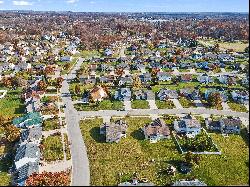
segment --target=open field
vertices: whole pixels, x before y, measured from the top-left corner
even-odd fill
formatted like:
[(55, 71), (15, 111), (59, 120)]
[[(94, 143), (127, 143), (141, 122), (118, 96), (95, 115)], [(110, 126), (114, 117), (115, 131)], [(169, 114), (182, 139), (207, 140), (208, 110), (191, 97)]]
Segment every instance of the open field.
[(246, 43), (240, 42), (216, 42), (216, 40), (199, 40), (200, 43), (206, 46), (212, 46), (216, 44), (217, 43), (219, 44), (220, 49), (228, 49), (226, 50), (232, 49), (237, 52), (244, 52), (245, 48), (250, 44)]
[(151, 121), (149, 118), (128, 118), (124, 119), (128, 122), (129, 127), (127, 133), (127, 137), (122, 139), (118, 144), (105, 143), (104, 137), (99, 134), (99, 127), (102, 122), (101, 119), (86, 120), (81, 122), (80, 126), (83, 137), (86, 144), (90, 162), (91, 180), (91, 185), (116, 185), (121, 182), (131, 179), (133, 172), (137, 172), (140, 177), (145, 177), (150, 181), (157, 185), (165, 185), (180, 179), (194, 176), (208, 185), (244, 185), (248, 184), (249, 166), (248, 140), (246, 137), (246, 133), (242, 134), (243, 138), (239, 135), (231, 135), (228, 137), (223, 137), (222, 135), (214, 133), (210, 134), (214, 141), (222, 152), (222, 155), (202, 155), (200, 164), (196, 167), (193, 167), (193, 170), (190, 174), (186, 175), (178, 173), (173, 177), (160, 173), (160, 170), (168, 164), (176, 166), (183, 160), (183, 156), (177, 151), (177, 147), (172, 139), (158, 142), (155, 144), (150, 144), (149, 141), (144, 140), (144, 136), (140, 130), (140, 128)]

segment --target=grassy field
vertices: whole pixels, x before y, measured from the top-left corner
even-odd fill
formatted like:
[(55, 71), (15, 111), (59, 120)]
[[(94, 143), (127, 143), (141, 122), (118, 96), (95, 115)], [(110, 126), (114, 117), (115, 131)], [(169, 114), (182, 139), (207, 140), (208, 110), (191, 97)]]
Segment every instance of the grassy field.
[(48, 119), (43, 122), (43, 130), (46, 131), (58, 129), (60, 128), (59, 123), (59, 119), (58, 118), (54, 118), (52, 119)]
[(169, 100), (170, 101), (165, 101), (155, 100), (155, 103), (158, 109), (171, 109), (175, 108), (175, 106), (173, 102)]
[(73, 106), (77, 109), (75, 110), (82, 111), (91, 111), (108, 110), (120, 110), (124, 109), (123, 102), (119, 101), (112, 101), (108, 100), (104, 100), (102, 101), (98, 104), (76, 104)]
[(242, 104), (231, 102), (229, 102), (227, 103), (231, 110), (239, 112), (248, 112), (248, 109)]
[(91, 181), (91, 185), (98, 185), (102, 186), (107, 185), (116, 185), (121, 182), (131, 179), (133, 172), (137, 172), (140, 177), (145, 177), (150, 181), (157, 185), (165, 185), (180, 179), (183, 179), (194, 176), (208, 185), (244, 185), (248, 184), (249, 166), (248, 140), (238, 135), (233, 135), (225, 138), (219, 134), (210, 134), (217, 145), (223, 154), (221, 155), (202, 155), (200, 164), (196, 167), (194, 167), (191, 173), (187, 175), (180, 174), (179, 172), (174, 176), (169, 176), (159, 171), (168, 164), (171, 164), (177, 166), (179, 162), (183, 160), (183, 156), (178, 152), (175, 144), (172, 139), (158, 142), (155, 144), (150, 144), (149, 141), (144, 140), (144, 135), (138, 130), (151, 120), (148, 118), (126, 118), (128, 125), (127, 137), (122, 139), (118, 144), (105, 143), (104, 137), (99, 135), (99, 127), (102, 122), (102, 119), (88, 120), (82, 121), (80, 125), (84, 140), (86, 144), (90, 162)]
[(17, 89), (19, 90), (9, 90), (5, 97), (2, 99), (0, 99), (0, 115), (2, 115), (12, 119), (12, 118), (20, 116), (24, 113), (25, 107), (23, 103), (20, 98), (21, 90)]
[(191, 101), (184, 97), (180, 97), (179, 100), (180, 104), (184, 107), (183, 108), (195, 107), (195, 104)]
[(63, 158), (63, 147), (61, 135), (55, 135), (45, 138), (42, 142), (42, 144), (44, 148), (42, 152), (44, 159), (49, 162), (51, 161), (62, 160)]
[[(237, 52), (244, 52), (245, 48), (249, 45), (248, 43), (238, 42), (217, 42), (219, 45), (221, 50), (222, 49), (228, 49), (226, 50), (232, 49)], [(209, 45), (213, 45), (212, 46), (216, 44), (216, 40), (199, 40), (200, 43), (207, 46)]]
[(131, 103), (132, 110), (133, 109), (149, 109), (150, 108), (149, 105), (148, 101), (144, 100), (133, 100)]

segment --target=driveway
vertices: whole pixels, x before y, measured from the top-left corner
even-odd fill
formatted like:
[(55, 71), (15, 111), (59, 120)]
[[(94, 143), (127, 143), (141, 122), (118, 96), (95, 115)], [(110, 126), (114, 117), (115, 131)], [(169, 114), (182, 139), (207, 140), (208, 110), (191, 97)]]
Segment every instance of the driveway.
[(168, 99), (172, 101), (177, 109), (182, 109), (183, 108), (178, 99)]
[(226, 102), (222, 102), (223, 111), (224, 110), (231, 110), (227, 103)]
[(155, 103), (155, 100), (147, 100), (149, 104), (151, 110), (152, 109), (158, 109)]
[(131, 101), (124, 101), (124, 106), (125, 110), (131, 110), (132, 109), (131, 106)]

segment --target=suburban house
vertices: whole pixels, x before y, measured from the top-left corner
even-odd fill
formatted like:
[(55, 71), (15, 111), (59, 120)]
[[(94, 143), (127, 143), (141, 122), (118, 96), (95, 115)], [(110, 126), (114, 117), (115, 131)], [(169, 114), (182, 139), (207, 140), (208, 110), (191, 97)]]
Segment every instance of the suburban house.
[(32, 174), (35, 172), (38, 173), (39, 171), (40, 153), (40, 149), (38, 145), (33, 143), (23, 143), (25, 144), (21, 144), (17, 149), (14, 161), (15, 165), (16, 172), (17, 176), (17, 181), (18, 185), (22, 185), (25, 184), (25, 180)]
[(126, 137), (127, 125), (127, 123), (121, 120), (117, 120), (119, 121), (108, 123), (103, 123), (100, 127), (100, 133), (101, 135), (105, 135), (106, 139), (106, 142), (110, 142), (111, 143), (115, 142), (118, 143), (121, 139), (122, 137)]
[(29, 113), (24, 115), (24, 116), (17, 118), (14, 119), (12, 123), (13, 123), (13, 125), (19, 128), (29, 128), (39, 126), (41, 126), (42, 122), (42, 118), (40, 114), (41, 113), (36, 112), (34, 113)]
[(187, 135), (187, 137), (193, 137), (200, 133), (201, 129), (201, 125), (199, 121), (195, 118), (190, 115), (187, 115), (181, 119), (177, 121), (176, 119), (174, 122), (174, 128), (177, 133), (183, 133)]
[(59, 59), (63, 62), (71, 62), (72, 61), (72, 57), (70, 56), (63, 56)]
[(180, 89), (180, 96), (187, 97), (188, 99), (195, 100), (199, 100), (200, 98), (199, 91), (198, 89), (184, 88), (182, 89)]
[(190, 74), (183, 74), (183, 76), (182, 74), (180, 78), (182, 82), (188, 82), (192, 81), (192, 75)]
[(128, 76), (124, 77), (120, 77), (119, 83), (119, 87), (120, 86), (128, 84), (132, 84), (133, 83), (133, 79), (132, 76)]
[(235, 90), (231, 92), (232, 99), (236, 102), (244, 104), (249, 104), (249, 92), (247, 91), (235, 91)]
[(145, 139), (149, 139), (150, 141), (150, 143), (155, 143), (160, 140), (162, 139), (166, 139), (170, 138), (170, 132), (169, 128), (166, 124), (162, 119), (156, 118), (151, 124), (147, 124), (145, 125), (143, 130), (144, 130)]
[(157, 97), (158, 95), (158, 97), (161, 101), (169, 99), (177, 99), (179, 96), (176, 90), (161, 89), (158, 93)]
[(228, 98), (226, 93), (224, 91), (220, 91), (215, 89), (207, 89), (204, 94), (205, 99), (207, 100), (208, 98), (211, 93), (220, 93), (220, 95), (222, 99), (223, 102), (226, 102)]
[(205, 83), (206, 84), (214, 82), (213, 78), (205, 73), (206, 74), (203, 74), (197, 77), (197, 80), (201, 83)]
[(207, 186), (204, 182), (197, 180), (199, 179), (196, 179), (192, 180), (182, 180), (174, 182), (171, 186)]
[(21, 143), (25, 142), (29, 143), (31, 142), (37, 144), (38, 146), (41, 141), (42, 135), (42, 127), (34, 127), (29, 129), (24, 129), (21, 133), (20, 141)]
[(171, 81), (172, 77), (170, 73), (164, 72), (158, 72), (157, 75), (158, 80), (161, 81)]
[(147, 98), (147, 92), (146, 92), (142, 90), (137, 90), (139, 91), (135, 91), (134, 94), (134, 98), (137, 100), (146, 100)]
[(236, 82), (236, 78), (232, 76), (224, 75), (220, 75), (218, 78), (219, 82), (223, 84), (230, 84), (228, 83), (235, 84)]
[(153, 79), (152, 78), (150, 73), (143, 73), (143, 74), (139, 76), (141, 80), (141, 81), (145, 83), (145, 82), (149, 82)]
[(90, 91), (89, 95), (91, 100), (95, 102), (99, 101), (99, 102), (106, 98), (108, 98), (108, 93), (106, 89), (100, 86), (96, 86)]
[(130, 101), (131, 97), (131, 93), (130, 88), (120, 88), (119, 90), (115, 92), (115, 96), (113, 97), (117, 100), (124, 101)]
[(226, 117), (228, 118), (223, 118), (217, 121), (214, 121), (210, 118), (205, 119), (205, 122), (207, 129), (214, 131), (218, 131), (222, 133), (229, 134), (229, 133), (240, 134), (241, 125), (242, 123), (240, 119), (238, 118), (234, 118)]

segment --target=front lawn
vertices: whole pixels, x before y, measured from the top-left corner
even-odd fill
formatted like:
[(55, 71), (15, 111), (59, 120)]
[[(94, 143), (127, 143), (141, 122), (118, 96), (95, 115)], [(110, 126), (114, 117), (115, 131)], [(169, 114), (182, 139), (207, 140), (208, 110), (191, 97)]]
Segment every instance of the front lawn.
[(102, 121), (101, 119), (86, 120), (80, 122), (81, 131), (86, 145), (90, 163), (91, 185), (98, 185), (103, 186), (110, 185), (114, 186), (121, 182), (129, 180), (134, 172), (138, 173), (140, 177), (144, 177), (156, 185), (167, 185), (174, 181), (190, 177), (194, 177), (204, 182), (208, 185), (228, 186), (229, 185), (247, 185), (249, 181), (249, 163), (248, 140), (247, 140), (239, 135), (231, 135), (228, 137), (223, 137), (222, 135), (214, 133), (209, 134), (222, 152), (222, 155), (201, 155), (201, 159), (200, 163), (197, 167), (193, 167), (191, 173), (186, 175), (177, 172), (174, 177), (161, 173), (160, 170), (165, 164), (172, 164), (178, 168), (180, 161), (183, 161), (183, 156), (177, 151), (177, 147), (172, 139), (162, 141), (152, 144), (148, 141), (144, 139), (144, 135), (139, 129), (147, 123), (152, 121), (148, 118), (126, 118), (128, 125), (127, 137), (122, 139), (118, 144), (105, 143), (104, 137), (99, 134), (99, 128)]
[(108, 110), (120, 110), (124, 109), (123, 102), (119, 101), (116, 101), (104, 100), (99, 103), (100, 104), (95, 103), (91, 104), (92, 103), (88, 104), (83, 104), (79, 103), (74, 105), (74, 107), (77, 109), (75, 110), (82, 111), (91, 111)]
[(53, 119), (48, 119), (43, 122), (43, 126), (42, 126), (44, 131), (46, 131), (58, 129), (60, 128), (59, 123), (59, 119), (57, 118), (51, 118)]
[(132, 102), (131, 100), (131, 105), (132, 109), (149, 109), (150, 107), (148, 101), (144, 100), (133, 100)]
[(57, 134), (55, 135), (53, 135), (46, 138), (42, 141), (42, 153), (43, 157), (45, 160), (46, 161), (51, 162), (49, 161), (63, 160), (64, 157), (63, 152), (63, 147), (61, 135)]
[(155, 103), (158, 109), (171, 109), (175, 108), (175, 106), (173, 102), (169, 100), (165, 101), (155, 100)]
[(180, 97), (179, 100), (180, 104), (184, 107), (182, 108), (186, 108), (195, 107), (195, 104), (191, 101), (184, 97)]
[(227, 103), (231, 110), (239, 112), (248, 112), (248, 109), (242, 104), (231, 102), (229, 102)]

